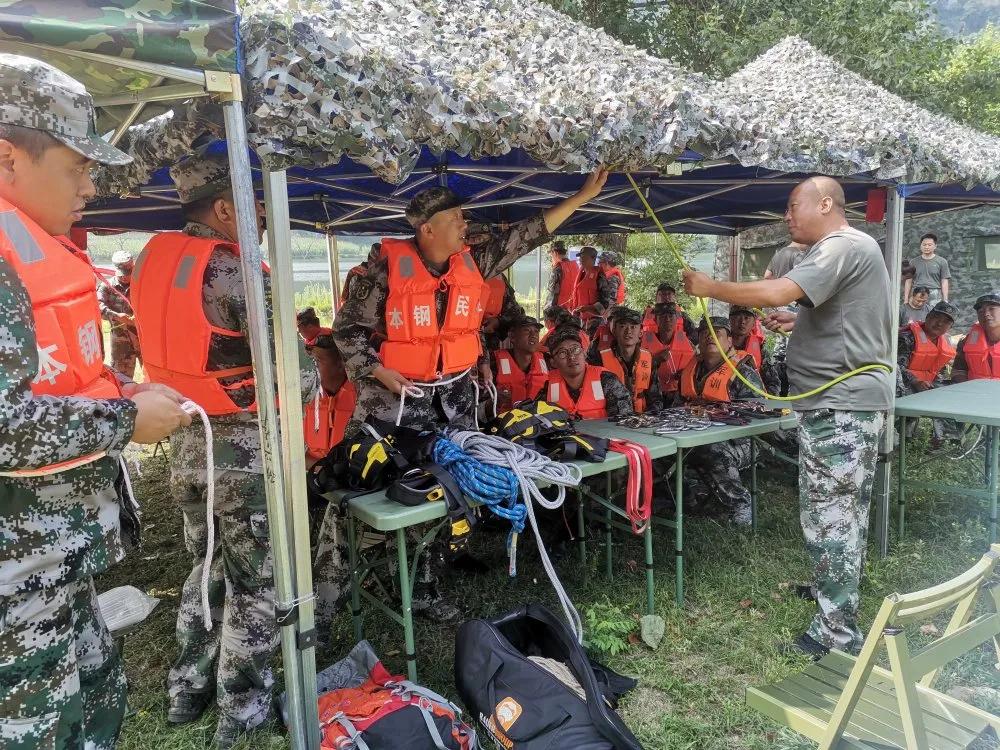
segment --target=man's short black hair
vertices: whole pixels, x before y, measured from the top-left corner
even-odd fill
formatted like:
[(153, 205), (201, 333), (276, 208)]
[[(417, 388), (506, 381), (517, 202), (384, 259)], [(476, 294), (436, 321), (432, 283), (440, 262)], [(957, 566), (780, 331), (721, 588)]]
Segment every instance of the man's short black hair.
[(49, 148), (59, 145), (59, 141), (46, 131), (12, 124), (0, 123), (0, 140), (6, 140), (26, 153), (32, 162), (36, 163)]
[(656, 293), (658, 294), (662, 292), (670, 292), (676, 294), (676, 288), (668, 282), (662, 282), (657, 286)]
[(915, 294), (922, 293), (929, 294), (930, 292), (929, 287), (921, 285), (922, 286), (914, 286), (911, 291), (911, 296)]
[(930, 239), (937, 244), (938, 239), (937, 235), (931, 232), (927, 232), (922, 235), (920, 239), (921, 242), (926, 239)]
[(297, 313), (296, 318), (298, 324), (310, 324), (319, 325), (320, 322), (315, 310), (313, 307), (307, 307)]

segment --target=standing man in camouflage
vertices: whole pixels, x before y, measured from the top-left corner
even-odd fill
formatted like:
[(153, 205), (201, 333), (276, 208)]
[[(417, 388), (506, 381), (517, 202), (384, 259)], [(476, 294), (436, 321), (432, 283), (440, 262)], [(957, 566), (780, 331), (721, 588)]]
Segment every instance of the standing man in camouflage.
[(110, 348), (112, 368), (129, 379), (133, 378), (139, 351), (138, 339), (133, 312), (129, 298), (134, 259), (129, 251), (122, 250), (114, 253), (112, 261), (116, 271), (114, 279), (110, 281), (105, 280), (98, 286), (98, 298), (102, 317), (110, 323)]
[[(179, 407), (180, 394), (157, 386), (130, 384), (120, 387), (103, 367), (99, 337), (100, 321), (92, 267), (87, 257), (63, 238), (96, 192), (89, 171), (97, 163), (123, 165), (131, 159), (96, 136), (93, 103), (81, 84), (52, 67), (27, 57), (0, 54), (0, 611), (0, 746), (5, 750), (112, 750), (125, 714), (126, 684), (119, 652), (99, 612), (93, 578), (122, 559), (125, 553), (120, 517), (129, 501), (123, 495), (120, 453), (129, 442), (155, 443), (191, 420)], [(68, 290), (63, 298), (51, 299), (56, 289)]]
[(895, 304), (881, 250), (875, 240), (847, 224), (843, 188), (830, 177), (812, 177), (799, 184), (790, 195), (785, 217), (792, 240), (812, 246), (803, 259), (782, 278), (747, 283), (721, 282), (694, 271), (683, 272), (687, 293), (740, 305), (777, 308), (798, 301), (799, 313), (777, 312), (767, 316), (770, 329), (794, 330), (788, 345), (787, 364), (791, 394), (804, 393), (827, 384), (831, 379), (865, 365), (878, 364), (886, 368), (864, 372), (809, 397), (792, 402), (799, 422), (800, 464), (799, 481), (801, 521), (808, 551), (813, 560), (818, 611), (809, 628), (788, 647), (818, 658), (833, 648), (851, 652), (860, 649), (864, 638), (858, 626), (859, 584), (866, 548), (869, 511), (878, 451), (878, 442), (892, 398), (891, 353), (891, 304)]
[[(252, 408), (256, 395), (251, 366), (246, 293), (236, 248), (238, 234), (228, 163), (224, 156), (195, 155), (170, 169), (187, 223), (182, 232), (164, 233), (150, 240), (139, 259), (131, 293), (146, 365), (151, 379), (177, 377), (173, 367), (162, 364), (185, 357), (197, 330), (212, 329), (201, 366), (208, 376), (188, 379), (189, 387), (177, 387), (208, 411), (212, 430), (215, 472), (214, 511), (217, 537), (209, 584), (209, 598), (215, 623), (209, 631), (202, 619), (201, 585), (207, 540), (205, 432), (199, 420), (171, 438), (170, 478), (172, 495), (183, 512), (185, 545), (192, 556), (192, 570), (183, 586), (176, 630), (180, 652), (168, 676), (169, 723), (182, 724), (197, 720), (215, 697), (220, 711), (215, 744), (225, 749), (272, 718), (271, 693), (274, 682), (271, 663), (278, 647), (272, 564), (258, 419)], [(166, 338), (155, 364), (146, 327), (162, 325), (162, 317), (192, 315), (191, 311), (147, 307), (146, 299), (162, 299), (166, 287), (176, 288), (186, 267), (185, 280), (200, 287), (201, 310), (175, 339)], [(317, 385), (316, 369), (299, 341), (302, 402), (312, 399)], [(202, 394), (214, 371), (232, 372), (216, 379), (224, 393), (224, 408), (210, 406)], [(183, 259), (175, 271), (160, 265), (180, 247), (194, 262), (186, 266)], [(267, 328), (271, 334), (270, 279), (264, 274)], [(259, 239), (263, 236), (263, 206), (258, 203)], [(202, 278), (191, 278), (191, 268), (204, 263)]]
[[(389, 265), (385, 253), (376, 261), (372, 262), (366, 276), (355, 279), (351, 298), (343, 306), (334, 323), (332, 336), (343, 356), (349, 377), (358, 386), (358, 401), (354, 419), (346, 432), (350, 438), (368, 417), (392, 424), (401, 410), (401, 389), (412, 387), (412, 382), (396, 370), (383, 366), (379, 351), (371, 346), (372, 337), (386, 333), (386, 301), (389, 295)], [(529, 219), (515, 224), (471, 249), (471, 257), (483, 279), (499, 274), (533, 249), (549, 240), (551, 234), (579, 208), (598, 195), (607, 179), (607, 172), (600, 168), (587, 177), (582, 188), (575, 195)], [(417, 234), (410, 242), (417, 248), (420, 261), (432, 276), (439, 277), (447, 270), (450, 257), (464, 250), (467, 225), (461, 207), (462, 199), (448, 189), (439, 187), (422, 191), (414, 196), (406, 210), (406, 216)], [(422, 397), (408, 391), (402, 416), (404, 424), (417, 428), (433, 428), (445, 425), (468, 429), (472, 427), (475, 402), (471, 373), (460, 377), (443, 379), (444, 384), (433, 388), (424, 387)], [(440, 289), (434, 296), (435, 304), (432, 319), (445, 321), (448, 292)]]

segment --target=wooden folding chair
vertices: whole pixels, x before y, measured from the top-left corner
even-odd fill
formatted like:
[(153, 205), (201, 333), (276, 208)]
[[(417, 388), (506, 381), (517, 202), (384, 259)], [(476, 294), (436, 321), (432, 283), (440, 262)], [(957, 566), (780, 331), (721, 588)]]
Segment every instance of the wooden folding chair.
[[(1000, 583), (990, 580), (1000, 558), (1000, 544), (994, 544), (973, 568), (945, 583), (910, 594), (892, 594), (884, 600), (858, 658), (836, 650), (805, 670), (774, 685), (747, 689), (747, 704), (818, 743), (820, 750), (848, 748), (859, 750), (965, 750), (977, 740), (1000, 732), (1000, 718), (933, 689), (933, 684), (941, 666), (991, 640), (1000, 663)], [(913, 649), (904, 627), (926, 621), (951, 608), (955, 610), (943, 635), (924, 646)], [(993, 610), (970, 620), (979, 591), (983, 591)], [(875, 666), (877, 652), (884, 643), (891, 669)]]

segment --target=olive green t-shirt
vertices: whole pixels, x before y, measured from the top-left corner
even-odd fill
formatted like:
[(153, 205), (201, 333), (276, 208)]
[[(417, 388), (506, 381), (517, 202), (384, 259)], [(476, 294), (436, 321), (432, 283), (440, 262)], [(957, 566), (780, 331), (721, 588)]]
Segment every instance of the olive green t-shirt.
[(792, 402), (794, 410), (832, 409), (854, 411), (872, 411), (888, 409), (892, 396), (891, 355), (891, 306), (894, 302), (887, 270), (879, 246), (873, 238), (852, 228), (832, 232), (814, 245), (786, 276), (801, 287), (805, 296), (800, 302), (796, 324), (788, 343), (787, 366), (790, 394), (805, 393), (847, 372), (867, 364), (882, 363), (890, 368), (889, 372), (877, 370), (856, 375), (812, 397)]

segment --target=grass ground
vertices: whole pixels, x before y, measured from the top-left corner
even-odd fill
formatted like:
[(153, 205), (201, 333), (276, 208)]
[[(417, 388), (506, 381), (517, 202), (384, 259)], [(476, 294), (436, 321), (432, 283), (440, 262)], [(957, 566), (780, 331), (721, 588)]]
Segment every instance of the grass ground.
[[(627, 643), (620, 654), (602, 657), (616, 670), (639, 677), (640, 685), (623, 703), (622, 715), (647, 749), (720, 750), (771, 748), (791, 750), (813, 746), (745, 708), (743, 695), (745, 687), (779, 679), (803, 667), (806, 662), (780, 655), (775, 644), (801, 632), (811, 618), (812, 606), (792, 596), (785, 583), (808, 580), (809, 569), (801, 541), (794, 478), (789, 469), (775, 467), (761, 473), (761, 531), (751, 535), (703, 518), (686, 523), (687, 601), (683, 611), (673, 606), (674, 571), (667, 534), (661, 533), (656, 542), (656, 609), (667, 621), (667, 634), (658, 651)], [(131, 561), (100, 577), (100, 589), (130, 583), (162, 599), (159, 609), (124, 643), (132, 712), (125, 724), (119, 746), (124, 750), (155, 747), (159, 750), (192, 750), (210, 745), (215, 722), (212, 712), (196, 724), (174, 730), (166, 725), (164, 680), (175, 651), (173, 627), (180, 586), (190, 567), (182, 542), (181, 520), (169, 494), (165, 459), (146, 456), (138, 488), (145, 510), (144, 545)], [(938, 583), (968, 567), (985, 551), (984, 511), (971, 500), (911, 493), (906, 540), (894, 540), (891, 556), (883, 560), (870, 553), (863, 582), (862, 621), (867, 626), (885, 595)], [(475, 554), (494, 562), (495, 573), (475, 578), (446, 580), (447, 593), (471, 615), (492, 615), (532, 600), (555, 606), (548, 582), (528, 544), (523, 544), (517, 580), (506, 579), (502, 535), (480, 534)], [(588, 569), (583, 571), (574, 552), (556, 564), (578, 606), (598, 618), (640, 612), (644, 598), (641, 546), (633, 539), (615, 539), (619, 573), (613, 586), (600, 573), (599, 543), (592, 544)], [(421, 682), (454, 698), (452, 678), (453, 630), (418, 621), (417, 634)], [(982, 649), (949, 667), (938, 684), (945, 689), (955, 684), (999, 687), (991, 655)], [(920, 447), (914, 453), (914, 477), (975, 481), (982, 478), (982, 449), (962, 462), (919, 463)], [(389, 668), (402, 671), (401, 630), (369, 612), (366, 634)], [(318, 665), (328, 665), (352, 647), (350, 616), (345, 612), (336, 624), (329, 645), (318, 654)], [(285, 748), (285, 738), (277, 735), (254, 738), (253, 748)]]

